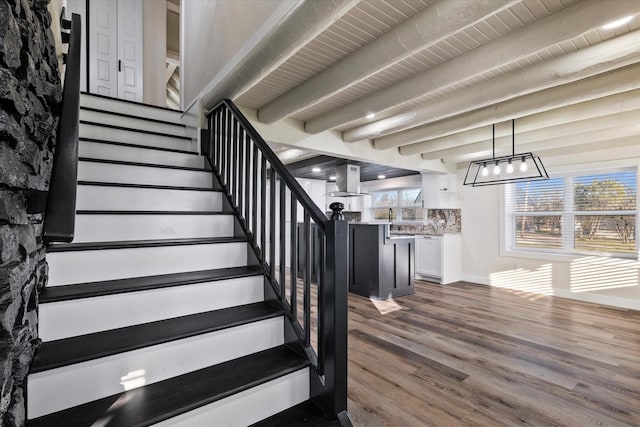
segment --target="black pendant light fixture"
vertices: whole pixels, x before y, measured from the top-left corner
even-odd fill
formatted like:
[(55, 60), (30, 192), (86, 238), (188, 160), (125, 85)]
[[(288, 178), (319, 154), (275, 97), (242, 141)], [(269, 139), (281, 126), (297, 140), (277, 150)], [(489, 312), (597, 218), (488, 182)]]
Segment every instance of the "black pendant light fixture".
[(464, 185), (475, 186), (473, 187), (503, 184), (524, 181), (533, 181), (550, 179), (540, 157), (531, 152), (515, 154), (515, 120), (512, 118), (512, 155), (497, 157), (495, 155), (495, 124), (493, 124), (492, 131), (493, 154), (492, 158), (488, 159), (478, 160), (470, 162), (464, 182)]

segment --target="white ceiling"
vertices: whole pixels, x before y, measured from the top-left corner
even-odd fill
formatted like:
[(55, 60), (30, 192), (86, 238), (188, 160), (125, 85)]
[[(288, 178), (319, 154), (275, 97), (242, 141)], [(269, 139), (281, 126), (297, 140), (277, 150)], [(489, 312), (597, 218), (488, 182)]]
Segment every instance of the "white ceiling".
[[(526, 151), (547, 150), (624, 139), (632, 144), (639, 133), (640, 113), (640, 0), (362, 0), (352, 1), (353, 7), (295, 48), (282, 46), (290, 55), (233, 96), (236, 104), (256, 110), (259, 121), (276, 124), (286, 118), (304, 121), (305, 130), (311, 134), (329, 130), (339, 131), (345, 144), (369, 138), (376, 149), (406, 156), (422, 155), (424, 159), (443, 159), (451, 163), (486, 157), (491, 150), (491, 124), (496, 123), (497, 151), (510, 149), (510, 119), (516, 118), (516, 143), (526, 144)], [(628, 15), (635, 16), (631, 22), (615, 29), (602, 29), (602, 25)], [(376, 113), (374, 118), (366, 118), (367, 113)]]

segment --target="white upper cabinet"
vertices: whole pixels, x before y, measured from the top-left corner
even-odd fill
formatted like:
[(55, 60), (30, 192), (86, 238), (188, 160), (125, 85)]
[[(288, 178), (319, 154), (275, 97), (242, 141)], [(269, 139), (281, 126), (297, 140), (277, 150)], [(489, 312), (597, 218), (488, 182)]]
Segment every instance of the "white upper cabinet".
[(422, 192), (423, 206), (425, 209), (430, 208), (444, 208), (446, 209), (458, 207), (457, 198), (457, 176), (454, 174), (424, 174), (422, 177)]

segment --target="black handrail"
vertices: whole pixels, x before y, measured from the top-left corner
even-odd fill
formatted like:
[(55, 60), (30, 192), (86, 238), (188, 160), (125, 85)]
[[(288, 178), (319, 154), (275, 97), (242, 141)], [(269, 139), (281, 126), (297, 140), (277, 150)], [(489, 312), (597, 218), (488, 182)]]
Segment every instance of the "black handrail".
[(347, 223), (336, 213), (333, 220), (329, 220), (282, 163), (247, 119), (230, 100), (222, 100), (207, 113), (209, 133), (202, 141), (202, 151), (209, 161), (218, 182), (245, 233), (250, 237), (251, 246), (268, 279), (265, 294), (268, 299), (281, 305), (289, 321), (285, 333), (285, 340), (289, 346), (304, 353), (312, 363), (311, 378), (311, 398), (328, 416), (340, 419), (346, 424), (347, 384)]
[(238, 120), (270, 164), (279, 166), (277, 171), (278, 175), (285, 183), (290, 188), (294, 191), (299, 198), (298, 200), (305, 210), (308, 211), (312, 219), (318, 224), (324, 223), (327, 219), (325, 215), (302, 188), (297, 181), (251, 124), (232, 101), (226, 99), (221, 101), (214, 107), (210, 110), (211, 114), (223, 106), (229, 109)]
[[(81, 18), (79, 14), (72, 14), (71, 21), (61, 19), (61, 27), (70, 29), (70, 33), (66, 33), (69, 41), (68, 52), (65, 56), (66, 64), (61, 111), (59, 119), (52, 171), (44, 219), (43, 236), (45, 243), (62, 242), (71, 242), (74, 236), (77, 182), (79, 119), (80, 83)], [(62, 37), (66, 42), (67, 36)]]

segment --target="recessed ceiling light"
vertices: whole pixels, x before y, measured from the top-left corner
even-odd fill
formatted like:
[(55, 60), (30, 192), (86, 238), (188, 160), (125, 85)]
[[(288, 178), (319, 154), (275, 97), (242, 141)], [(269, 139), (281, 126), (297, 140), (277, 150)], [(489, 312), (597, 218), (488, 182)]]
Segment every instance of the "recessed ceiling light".
[(605, 30), (608, 30), (620, 27), (630, 22), (633, 18), (634, 17), (630, 15), (625, 17), (608, 23), (602, 26), (601, 28)]
[(367, 114), (366, 117), (367, 119), (371, 119), (375, 117), (375, 113), (371, 112)]
[(378, 179), (384, 179), (387, 177), (384, 175), (378, 175)]
[(331, 176), (330, 175), (329, 180), (336, 180), (336, 176)]
[(317, 167), (313, 167), (312, 170), (312, 172), (317, 173), (321, 172), (322, 171), (321, 168)]

